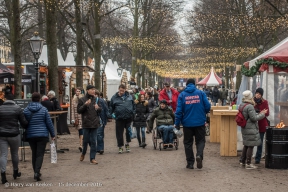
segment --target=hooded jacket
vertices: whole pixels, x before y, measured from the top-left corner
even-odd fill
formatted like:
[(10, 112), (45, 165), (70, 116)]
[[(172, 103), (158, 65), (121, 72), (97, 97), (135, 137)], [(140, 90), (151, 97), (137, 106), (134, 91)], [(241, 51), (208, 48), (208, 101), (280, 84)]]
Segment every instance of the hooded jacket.
[(119, 96), (119, 93), (117, 92), (113, 95), (110, 102), (110, 106), (109, 110), (112, 116), (113, 112), (115, 114), (115, 118), (116, 120), (127, 119), (132, 119), (135, 113), (135, 108), (134, 101), (131, 95), (126, 91), (123, 96)]
[(25, 117), (29, 123), (27, 129), (26, 128), (27, 139), (33, 138), (44, 137), (49, 137), (49, 132), (51, 136), (51, 137), (55, 137), (54, 128), (49, 114), (47, 109), (44, 107), (38, 102), (32, 102), (28, 104), (28, 106), (24, 109), (24, 113)]
[[(257, 146), (261, 145), (261, 141), (259, 132), (258, 121), (264, 118), (266, 116), (265, 115), (261, 113), (257, 114), (254, 108), (254, 103), (253, 99), (251, 100), (244, 100), (244, 98), (242, 102), (239, 106), (239, 108), (243, 108), (243, 112), (242, 113), (245, 119), (247, 119), (246, 125), (245, 128), (241, 128), (242, 135), (243, 141), (243, 145), (246, 146)], [(244, 107), (244, 106), (246, 103), (250, 103), (249, 104)]]
[(194, 84), (190, 83), (191, 84), (188, 84), (184, 91), (180, 94), (178, 98), (178, 102), (175, 115), (175, 124), (178, 128), (180, 125), (181, 122), (183, 126), (184, 127), (191, 128), (205, 125), (206, 118), (206, 114), (210, 111), (211, 106), (207, 98), (206, 94), (202, 91), (197, 89)]
[(0, 137), (14, 137), (20, 134), (18, 121), (21, 125), (25, 129), (28, 123), (25, 118), (20, 106), (16, 105), (14, 101), (10, 100), (8, 100), (4, 102), (2, 106), (0, 106)]

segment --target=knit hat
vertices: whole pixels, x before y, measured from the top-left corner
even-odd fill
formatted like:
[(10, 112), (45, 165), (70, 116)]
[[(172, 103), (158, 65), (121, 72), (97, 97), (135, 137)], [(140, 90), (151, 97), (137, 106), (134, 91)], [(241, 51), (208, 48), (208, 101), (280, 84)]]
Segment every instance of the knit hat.
[(251, 91), (249, 90), (245, 90), (247, 91), (244, 91), (242, 95), (243, 95), (243, 99), (247, 100), (251, 100), (253, 97), (253, 95)]
[(167, 101), (164, 99), (160, 101), (160, 105), (162, 103), (167, 105)]
[(95, 86), (91, 85), (88, 85), (86, 88), (86, 90), (93, 89), (94, 88), (95, 90)]
[(262, 97), (264, 93), (264, 90), (261, 88), (257, 88), (255, 92), (255, 93), (259, 93)]
[(193, 79), (188, 79), (186, 83), (186, 85), (190, 84), (191, 82), (194, 86), (195, 84), (195, 80)]

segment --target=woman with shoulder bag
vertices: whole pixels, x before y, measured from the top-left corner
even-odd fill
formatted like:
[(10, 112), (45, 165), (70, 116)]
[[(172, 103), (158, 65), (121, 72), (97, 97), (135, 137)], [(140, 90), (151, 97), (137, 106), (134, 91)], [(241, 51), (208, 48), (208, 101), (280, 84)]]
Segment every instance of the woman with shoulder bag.
[(83, 95), (81, 93), (82, 89), (81, 87), (77, 87), (75, 91), (75, 94), (72, 100), (72, 104), (71, 109), (72, 109), (71, 116), (71, 123), (74, 124), (75, 128), (78, 130), (79, 138), (79, 148), (78, 148), (81, 153), (83, 148), (83, 146), (82, 148), (83, 142), (83, 135), (82, 122), (82, 118), (81, 114), (78, 114), (77, 111), (77, 107), (79, 99), (83, 97)]
[(239, 108), (242, 108), (244, 118), (247, 120), (245, 127), (241, 127), (241, 131), (243, 139), (243, 149), (241, 157), (240, 162), (246, 169), (253, 169), (257, 168), (256, 166), (251, 163), (251, 160), (254, 146), (258, 146), (261, 145), (261, 141), (259, 131), (258, 123), (257, 121), (262, 119), (264, 118), (266, 113), (267, 113), (267, 109), (265, 109), (261, 111), (257, 114), (254, 108), (255, 104), (251, 90), (247, 90), (243, 92), (243, 97), (242, 102), (239, 106)]
[[(139, 147), (141, 147), (145, 148), (147, 144), (145, 142), (145, 129), (147, 125), (146, 122), (147, 118), (149, 114), (148, 101), (146, 101), (144, 96), (145, 95), (141, 94), (135, 102), (136, 107), (136, 112), (135, 117), (133, 122), (133, 126), (136, 127), (137, 134), (137, 138), (139, 145)], [(140, 131), (141, 129), (142, 137), (142, 141), (141, 143)]]

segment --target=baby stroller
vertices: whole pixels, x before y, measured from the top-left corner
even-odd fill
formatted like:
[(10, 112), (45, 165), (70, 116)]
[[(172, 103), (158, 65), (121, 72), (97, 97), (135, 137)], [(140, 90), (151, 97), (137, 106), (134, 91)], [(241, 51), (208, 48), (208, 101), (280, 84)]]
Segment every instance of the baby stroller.
[(210, 113), (207, 113), (206, 115), (206, 119), (205, 126), (206, 136), (209, 136), (210, 134)]
[[(162, 134), (164, 134), (160, 131), (158, 131), (157, 127), (155, 127), (152, 132), (152, 139), (154, 147), (154, 150), (156, 150), (158, 144), (159, 146), (159, 150), (161, 151), (163, 147), (164, 150), (162, 138)], [(179, 140), (175, 133), (173, 131), (173, 144), (176, 150), (178, 150), (179, 142)], [(159, 141), (158, 143), (158, 139), (161, 139), (160, 143)], [(168, 147), (167, 149), (169, 149)]]

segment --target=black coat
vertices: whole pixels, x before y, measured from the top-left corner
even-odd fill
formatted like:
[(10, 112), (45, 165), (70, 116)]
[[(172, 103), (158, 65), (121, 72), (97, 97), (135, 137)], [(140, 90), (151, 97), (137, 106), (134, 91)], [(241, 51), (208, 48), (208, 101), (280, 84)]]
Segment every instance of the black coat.
[(54, 103), (48, 100), (44, 100), (46, 101), (41, 101), (41, 104), (45, 107), (46, 107), (48, 111), (56, 111), (54, 105)]
[(136, 111), (134, 120), (133, 125), (135, 127), (147, 127), (146, 121), (148, 116), (149, 116), (149, 112), (148, 101), (146, 101), (139, 103), (139, 101), (137, 100), (135, 101), (136, 107)]
[(54, 106), (55, 111), (61, 111), (62, 109), (60, 106), (59, 101), (54, 97), (51, 99), (49, 100), (52, 101), (52, 102)]
[[(80, 114), (82, 114), (82, 128), (98, 128), (100, 125), (100, 118), (99, 116), (101, 112), (101, 105), (98, 100), (98, 104), (100, 108), (96, 111), (95, 108), (96, 99), (95, 97), (88, 94), (85, 95), (85, 96), (79, 99), (77, 107), (77, 112)], [(91, 99), (91, 103), (89, 105), (85, 105), (85, 102), (90, 99)]]
[(26, 128), (28, 124), (27, 120), (26, 120), (22, 110), (20, 107), (21, 106), (16, 105), (14, 101), (10, 100), (8, 100), (1, 106), (0, 107), (0, 137), (14, 137), (20, 134), (18, 121), (24, 129), (25, 128)]

